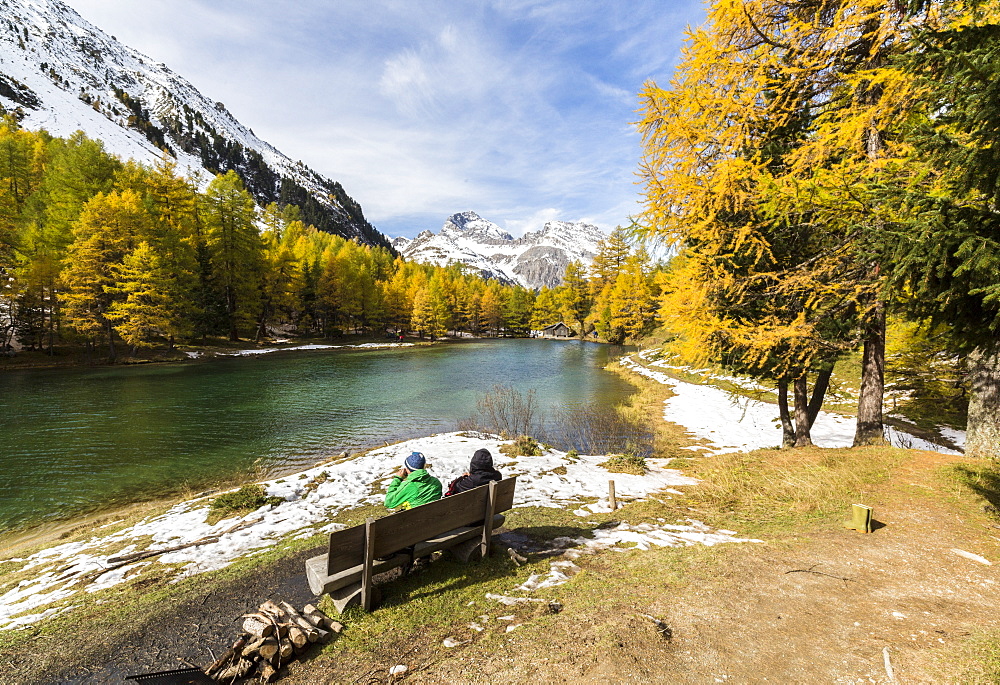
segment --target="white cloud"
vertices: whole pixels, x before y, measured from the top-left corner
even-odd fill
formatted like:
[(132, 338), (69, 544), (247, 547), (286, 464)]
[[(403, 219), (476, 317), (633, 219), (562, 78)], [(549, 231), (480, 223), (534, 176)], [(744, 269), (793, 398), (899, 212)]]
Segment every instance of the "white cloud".
[(454, 25), (450, 24), (444, 27), (439, 34), (438, 41), (442, 48), (448, 51), (455, 51), (459, 46), (460, 32)]
[(416, 116), (430, 107), (434, 101), (430, 82), (422, 59), (415, 52), (407, 50), (387, 60), (379, 83), (382, 93), (392, 100), (400, 110), (409, 115)]
[(552, 221), (567, 221), (564, 210), (550, 207), (537, 210), (529, 217), (522, 219), (507, 219), (504, 223), (504, 228), (516, 237), (530, 231), (536, 231), (544, 227), (545, 223)]

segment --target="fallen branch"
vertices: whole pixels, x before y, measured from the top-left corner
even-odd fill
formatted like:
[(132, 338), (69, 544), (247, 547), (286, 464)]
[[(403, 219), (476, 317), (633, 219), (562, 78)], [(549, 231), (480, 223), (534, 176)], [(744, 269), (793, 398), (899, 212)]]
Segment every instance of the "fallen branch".
[(673, 636), (672, 630), (669, 625), (660, 619), (648, 614), (644, 614), (640, 613), (639, 616), (652, 622), (655, 626), (658, 632), (665, 640), (670, 641)]
[(854, 582), (853, 579), (817, 571), (812, 570), (819, 564), (815, 564), (807, 569), (793, 569), (785, 572), (785, 574), (800, 572), (829, 577), (842, 580), (846, 582)]
[(512, 548), (508, 548), (508, 554), (512, 561), (519, 567), (523, 564), (527, 563), (527, 559)]

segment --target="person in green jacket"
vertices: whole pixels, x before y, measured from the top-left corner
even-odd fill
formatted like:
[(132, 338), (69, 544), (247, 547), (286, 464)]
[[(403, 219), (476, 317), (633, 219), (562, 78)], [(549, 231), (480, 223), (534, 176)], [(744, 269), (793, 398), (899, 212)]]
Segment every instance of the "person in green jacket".
[(423, 453), (413, 452), (406, 459), (404, 464), (394, 476), (388, 488), (385, 499), (385, 506), (389, 509), (407, 509), (440, 499), (442, 495), (442, 484), (438, 479), (428, 473), (425, 467), (426, 462)]

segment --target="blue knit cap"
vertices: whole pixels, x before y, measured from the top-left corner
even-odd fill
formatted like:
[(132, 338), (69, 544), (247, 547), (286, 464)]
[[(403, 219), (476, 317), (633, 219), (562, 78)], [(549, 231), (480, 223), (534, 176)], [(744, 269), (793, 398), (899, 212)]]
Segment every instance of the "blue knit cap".
[(405, 459), (405, 465), (409, 470), (414, 471), (424, 468), (426, 461), (424, 455), (419, 452), (413, 452)]

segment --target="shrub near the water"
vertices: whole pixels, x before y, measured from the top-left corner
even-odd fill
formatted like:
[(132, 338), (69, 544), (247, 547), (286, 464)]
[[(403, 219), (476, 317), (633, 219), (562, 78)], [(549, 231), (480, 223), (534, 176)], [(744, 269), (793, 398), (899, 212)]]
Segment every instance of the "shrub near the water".
[(525, 435), (519, 435), (513, 443), (500, 446), (501, 453), (514, 457), (519, 456), (540, 456), (543, 454), (541, 447), (535, 438)]
[(255, 510), (265, 505), (277, 505), (283, 502), (282, 498), (274, 496), (268, 496), (262, 485), (245, 485), (237, 491), (222, 494), (213, 500), (210, 507), (214, 512), (246, 510)]

